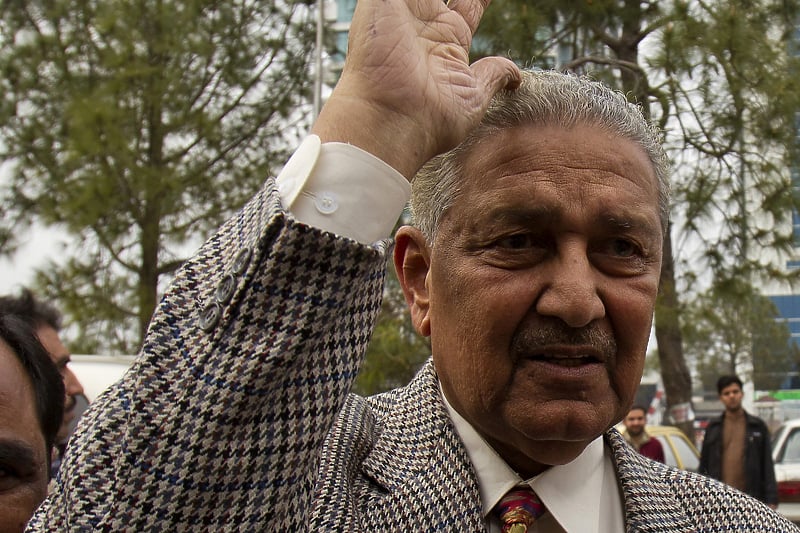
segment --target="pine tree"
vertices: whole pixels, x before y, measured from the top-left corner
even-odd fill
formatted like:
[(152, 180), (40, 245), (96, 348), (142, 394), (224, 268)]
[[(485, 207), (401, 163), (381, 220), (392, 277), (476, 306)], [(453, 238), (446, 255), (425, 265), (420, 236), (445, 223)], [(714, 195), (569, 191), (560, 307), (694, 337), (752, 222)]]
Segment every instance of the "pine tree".
[(286, 149), (308, 125), (298, 108), (309, 95), (308, 63), (314, 42), (314, 19), (306, 3), (289, 0), (236, 0), (228, 3), (209, 0), (87, 0), (69, 1), (13, 0), (3, 4), (0, 32), (0, 146), (10, 185), (0, 199), (3, 214), (0, 248), (9, 253), (26, 225), (34, 221), (67, 229), (81, 245), (62, 263), (39, 273), (39, 288), (56, 301), (81, 332), (75, 350), (136, 351), (165, 283), (190, 252), (236, 209), (286, 160)]

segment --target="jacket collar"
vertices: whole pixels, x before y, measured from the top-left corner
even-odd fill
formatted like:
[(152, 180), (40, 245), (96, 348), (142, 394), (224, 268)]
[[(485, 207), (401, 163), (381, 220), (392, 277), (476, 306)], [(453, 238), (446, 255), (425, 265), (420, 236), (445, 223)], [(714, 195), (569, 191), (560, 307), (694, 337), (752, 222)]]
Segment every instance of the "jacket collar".
[(442, 523), (434, 526), (452, 530), (481, 531), (484, 526), (477, 479), (463, 444), (457, 435), (439, 395), (438, 380), (430, 359), (411, 382), (405, 387), (367, 399), (384, 426), (375, 428), (379, 434), (371, 450), (362, 463), (362, 473), (381, 486), (387, 492), (387, 498), (373, 502), (374, 506), (388, 509), (408, 506), (424, 510), (425, 515), (441, 519)]
[[(383, 427), (377, 428), (379, 435), (370, 453), (363, 462), (363, 471), (387, 490), (391, 490), (405, 483), (409, 478), (429, 467), (433, 456), (454, 431), (439, 396), (437, 380), (432, 363), (428, 361), (414, 379), (407, 386), (368, 399), (383, 422)], [(459, 445), (460, 451), (465, 452), (463, 445)]]
[[(421, 491), (431, 494), (442, 494), (441, 500), (427, 505), (439, 505), (443, 517), (450, 516), (449, 521), (465, 519), (474, 524), (483, 524), (478, 483), (464, 446), (454, 429), (441, 400), (436, 372), (430, 359), (408, 386), (368, 399), (384, 426), (376, 428), (379, 434), (372, 449), (362, 463), (362, 472), (377, 483), (398, 501), (411, 497)], [(674, 470), (646, 459), (630, 447), (616, 429), (610, 428), (603, 437), (611, 452), (623, 497), (626, 529), (629, 533), (668, 533), (695, 531), (692, 523), (677, 498), (668, 480), (674, 477)]]
[(627, 532), (657, 533), (691, 532), (696, 530), (677, 497), (669, 480), (675, 478), (675, 469), (647, 459), (630, 447), (615, 428), (610, 428), (604, 436), (604, 440), (611, 450), (613, 461), (617, 470), (618, 480), (623, 497)]

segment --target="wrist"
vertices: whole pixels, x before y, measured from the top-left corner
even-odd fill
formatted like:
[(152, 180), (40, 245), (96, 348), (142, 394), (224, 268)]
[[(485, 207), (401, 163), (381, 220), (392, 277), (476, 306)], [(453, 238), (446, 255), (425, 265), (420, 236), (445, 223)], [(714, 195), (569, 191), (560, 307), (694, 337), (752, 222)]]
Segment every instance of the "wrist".
[(342, 90), (333, 94), (323, 108), (311, 131), (318, 136), (322, 142), (341, 142), (353, 145), (380, 159), (400, 173), (410, 182), (421, 166), (429, 159), (435, 155), (435, 149), (430, 147), (430, 131), (423, 125), (411, 117), (391, 110), (361, 98), (351, 97)]

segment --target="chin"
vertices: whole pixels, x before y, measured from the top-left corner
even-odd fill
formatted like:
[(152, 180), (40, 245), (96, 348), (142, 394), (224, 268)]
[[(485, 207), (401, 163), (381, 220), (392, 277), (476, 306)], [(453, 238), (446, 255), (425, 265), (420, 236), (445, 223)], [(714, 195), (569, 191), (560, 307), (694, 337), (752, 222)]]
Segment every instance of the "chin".
[[(563, 465), (571, 462), (579, 456), (593, 439), (587, 442), (541, 441), (534, 443), (528, 443), (528, 449), (518, 450), (513, 456), (503, 456), (509, 465), (513, 468), (525, 479), (532, 477), (553, 466)], [(518, 455), (521, 451), (522, 456)]]
[(541, 439), (568, 442), (589, 442), (602, 434), (616, 422), (617, 409), (610, 406), (601, 406), (583, 401), (566, 400), (568, 401), (549, 402), (537, 408), (536, 422), (533, 424), (525, 423), (529, 421), (523, 418), (521, 428), (523, 433), (533, 440)]

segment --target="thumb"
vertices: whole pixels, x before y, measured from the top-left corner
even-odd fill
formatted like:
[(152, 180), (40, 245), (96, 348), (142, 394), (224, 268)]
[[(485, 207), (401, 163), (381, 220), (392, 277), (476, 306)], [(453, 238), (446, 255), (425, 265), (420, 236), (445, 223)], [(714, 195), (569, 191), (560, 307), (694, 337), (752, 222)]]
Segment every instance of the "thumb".
[(487, 90), (486, 94), (487, 98), (484, 107), (488, 106), (489, 100), (498, 92), (504, 89), (509, 90), (514, 90), (520, 85), (522, 76), (519, 67), (510, 59), (494, 56), (480, 59), (471, 65), (471, 69), (476, 79), (483, 83)]

